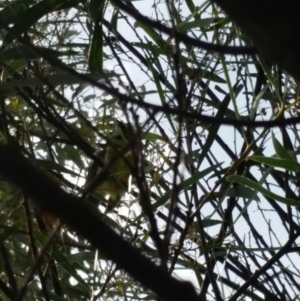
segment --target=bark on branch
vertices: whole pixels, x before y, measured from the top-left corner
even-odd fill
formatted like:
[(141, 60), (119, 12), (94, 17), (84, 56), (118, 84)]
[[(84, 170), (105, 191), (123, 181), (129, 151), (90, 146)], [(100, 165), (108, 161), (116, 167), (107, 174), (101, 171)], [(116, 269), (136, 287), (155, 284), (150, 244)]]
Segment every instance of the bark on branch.
[(143, 285), (154, 292), (164, 300), (176, 300), (180, 301), (184, 300), (195, 301), (199, 299), (191, 283), (179, 281), (170, 276), (168, 272), (155, 265), (142, 255), (139, 251), (124, 240), (102, 221), (102, 215), (94, 210), (86, 203), (62, 190), (56, 182), (47, 176), (48, 175), (33, 165), (31, 161), (23, 156), (17, 145), (11, 144), (5, 145), (0, 145), (0, 174), (7, 180), (24, 190), (42, 210), (61, 219), (63, 222), (89, 241), (105, 255), (109, 259), (115, 262), (119, 268), (123, 269), (129, 274)]

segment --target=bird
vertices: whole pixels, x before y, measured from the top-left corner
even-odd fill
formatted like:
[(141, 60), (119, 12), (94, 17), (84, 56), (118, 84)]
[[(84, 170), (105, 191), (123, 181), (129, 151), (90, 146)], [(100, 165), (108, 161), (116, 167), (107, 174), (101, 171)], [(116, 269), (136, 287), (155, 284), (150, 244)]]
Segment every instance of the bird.
[[(134, 163), (134, 156), (131, 148), (127, 150), (129, 140), (134, 133), (131, 125), (118, 121), (116, 128), (107, 138), (106, 144), (101, 148), (95, 151), (94, 155), (99, 159), (91, 162), (88, 169), (85, 185), (84, 186), (87, 191), (94, 192), (104, 198), (109, 195), (106, 209), (106, 213), (109, 212), (119, 204), (122, 197), (124, 196), (128, 189), (128, 185), (131, 175), (131, 169)], [(99, 205), (99, 201), (93, 197), (91, 202), (95, 205)]]

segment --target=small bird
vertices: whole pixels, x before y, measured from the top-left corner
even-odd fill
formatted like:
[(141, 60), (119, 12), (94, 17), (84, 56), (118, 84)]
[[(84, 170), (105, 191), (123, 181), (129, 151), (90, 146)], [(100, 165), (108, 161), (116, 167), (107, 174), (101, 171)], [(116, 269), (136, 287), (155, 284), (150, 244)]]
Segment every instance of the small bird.
[[(96, 151), (95, 156), (100, 159), (91, 163), (88, 169), (88, 174), (86, 179), (85, 188), (89, 191), (94, 191), (103, 197), (109, 196), (106, 212), (111, 211), (120, 201), (128, 189), (128, 184), (131, 174), (131, 166), (133, 166), (134, 161), (134, 157), (133, 153), (130, 149), (124, 153), (124, 149), (128, 144), (129, 139), (133, 133), (132, 128), (128, 125), (126, 125), (122, 122), (118, 121), (116, 130), (112, 134), (107, 137), (107, 142), (104, 147)], [(96, 206), (99, 202), (92, 201)], [(107, 168), (108, 164), (110, 168)]]

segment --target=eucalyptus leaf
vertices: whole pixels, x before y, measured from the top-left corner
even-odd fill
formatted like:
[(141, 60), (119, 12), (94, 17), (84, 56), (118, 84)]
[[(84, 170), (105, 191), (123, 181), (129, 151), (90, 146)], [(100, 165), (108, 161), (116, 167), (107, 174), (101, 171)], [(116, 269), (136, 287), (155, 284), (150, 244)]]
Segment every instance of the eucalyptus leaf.
[(300, 201), (288, 198), (283, 197), (276, 194), (265, 188), (261, 185), (245, 177), (237, 175), (231, 175), (226, 178), (227, 181), (238, 183), (238, 184), (243, 185), (252, 189), (255, 191), (259, 192), (266, 196), (276, 200), (286, 205), (294, 206), (296, 207), (300, 207)]

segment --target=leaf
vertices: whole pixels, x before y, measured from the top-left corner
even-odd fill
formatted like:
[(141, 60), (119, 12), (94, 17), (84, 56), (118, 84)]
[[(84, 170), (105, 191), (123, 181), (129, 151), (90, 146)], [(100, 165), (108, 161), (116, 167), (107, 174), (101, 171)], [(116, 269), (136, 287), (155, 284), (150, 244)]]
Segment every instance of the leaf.
[(159, 34), (150, 27), (147, 25), (138, 21), (135, 24), (136, 27), (139, 27), (143, 29), (152, 39), (159, 48), (167, 54), (172, 54), (173, 48), (172, 44), (167, 41), (163, 40)]
[(273, 131), (272, 133), (272, 139), (274, 147), (275, 150), (278, 157), (282, 159), (285, 159), (291, 161), (295, 161), (293, 162), (297, 163), (296, 161), (290, 154), (279, 142), (275, 137)]
[[(207, 137), (204, 145), (202, 148), (202, 150), (198, 159), (198, 164), (201, 164), (203, 160), (207, 154), (211, 149), (211, 147), (214, 142), (220, 127), (220, 125), (216, 124), (215, 124), (210, 127), (209, 133)], [(230, 102), (230, 96), (231, 95), (227, 94), (220, 103), (219, 109), (216, 115), (217, 118), (224, 118), (224, 116)], [(237, 96), (243, 88), (243, 85), (239, 85), (238, 82), (233, 86), (233, 89), (236, 95)]]
[(61, 165), (57, 163), (52, 161), (46, 160), (37, 159), (36, 162), (38, 166), (44, 169), (47, 169), (61, 172), (70, 174), (77, 177), (79, 176), (79, 174), (73, 171), (68, 169)]
[(23, 59), (18, 59), (13, 61), (4, 68), (1, 75), (1, 79), (2, 83), (4, 81), (10, 76), (14, 74), (26, 66), (27, 66), (27, 61)]
[(55, 57), (55, 58), (68, 55), (73, 55), (78, 53), (79, 52), (72, 51), (68, 51), (62, 52), (47, 48), (41, 47), (35, 47), (38, 51), (40, 54), (37, 53), (25, 46), (21, 45), (10, 48), (8, 49), (7, 49), (0, 53), (0, 63), (2, 63), (8, 60), (19, 59), (28, 59), (26, 60), (42, 58), (42, 54), (43, 55), (47, 57)]
[(265, 188), (259, 184), (247, 178), (237, 175), (231, 175), (226, 178), (227, 181), (238, 183), (238, 184), (243, 185), (263, 194), (264, 195), (268, 197), (276, 200), (286, 205), (294, 206), (296, 207), (300, 207), (300, 201), (288, 198), (283, 197), (276, 194)]
[(194, 13), (195, 11), (195, 6), (193, 1), (191, 0), (186, 0), (185, 2), (189, 9), (191, 13)]
[(183, 22), (177, 26), (180, 31), (184, 31), (184, 32), (197, 27), (199, 28), (201, 27), (205, 27), (209, 26), (213, 21), (214, 23), (215, 18), (205, 18), (201, 19), (197, 19), (193, 21), (189, 22)]
[(94, 27), (93, 37), (92, 38), (92, 42), (90, 46), (88, 58), (88, 63), (89, 69), (92, 73), (97, 72), (102, 72), (103, 68), (103, 37), (102, 24), (101, 22), (103, 17), (103, 13), (104, 5), (105, 1), (100, 1), (100, 6), (98, 6), (98, 12)]
[(4, 241), (17, 231), (22, 225), (24, 223), (21, 221), (17, 221), (19, 222), (15, 222), (14, 225), (7, 228), (3, 231), (0, 234), (0, 241), (4, 242)]
[[(60, 251), (56, 248), (53, 252), (52, 255), (54, 259), (57, 263), (60, 266), (71, 276), (75, 279), (88, 291), (90, 291), (90, 288), (77, 272), (77, 271), (74, 266), (70, 263), (65, 255)], [(34, 235), (41, 245), (44, 246), (47, 244), (48, 240), (45, 236), (39, 232)]]
[[(206, 218), (202, 220), (202, 224), (204, 228), (214, 226), (222, 223), (222, 221), (220, 220), (208, 219)], [(196, 228), (197, 230), (197, 227)]]
[(15, 33), (13, 38), (10, 34), (7, 34), (4, 40), (2, 45), (1, 50), (5, 49), (7, 46), (11, 44), (15, 37), (20, 35), (26, 31), (32, 26), (41, 18), (49, 13), (62, 9), (69, 7), (76, 6), (81, 0), (63, 0), (65, 1), (57, 0), (43, 0), (34, 5), (29, 8), (23, 13), (20, 16), (17, 20), (11, 31)]
[(212, 196), (212, 198), (218, 197), (216, 198), (223, 197), (224, 195), (224, 193), (226, 193), (226, 197), (232, 197), (249, 199), (253, 199), (257, 201), (259, 201), (259, 197), (257, 195), (253, 196), (253, 190), (247, 187), (241, 186), (234, 186), (225, 192), (224, 190), (222, 191), (215, 192)]
[(96, 23), (99, 15), (99, 11), (102, 7), (102, 10), (105, 2), (105, 1), (94, 0), (90, 0), (88, 6), (88, 10), (92, 20)]
[(226, 83), (226, 81), (222, 78), (218, 76), (215, 72), (212, 72), (206, 69), (197, 68), (193, 68), (187, 67), (186, 66), (182, 69), (182, 73), (187, 76), (190, 80), (195, 81), (197, 81), (201, 79), (201, 78), (205, 78), (215, 82), (222, 83)]
[(165, 140), (162, 136), (155, 133), (147, 132), (143, 132), (142, 134), (142, 138), (143, 140), (154, 141), (158, 140), (165, 141)]
[[(31, 78), (27, 79), (19, 80), (3, 83), (0, 86), (0, 96), (4, 96), (19, 94), (15, 88), (22, 88), (30, 86), (43, 86), (46, 84), (41, 79), (36, 77), (37, 78)], [(86, 81), (79, 78), (70, 74), (63, 73), (59, 74), (49, 75), (42, 77), (54, 87), (60, 85), (67, 85), (78, 84), (86, 82)], [(87, 74), (89, 78), (94, 80), (105, 79), (115, 75), (112, 71), (112, 73), (107, 72), (109, 73)]]
[(0, 21), (4, 23), (4, 24), (8, 24), (16, 22), (17, 19), (18, 21), (19, 16), (29, 8), (29, 3), (31, 3), (27, 0), (24, 1), (20, 0), (18, 1), (14, 1), (8, 2), (5, 6), (0, 12)]
[[(219, 167), (223, 164), (222, 163), (218, 163), (202, 171), (198, 172), (197, 172), (192, 176), (181, 183), (179, 188), (179, 192), (183, 190), (187, 189), (192, 185), (213, 171), (214, 171)], [(168, 190), (153, 206), (153, 208), (154, 210), (163, 205), (170, 199), (172, 194), (173, 190)]]
[(269, 166), (281, 168), (288, 170), (298, 172), (296, 171), (300, 171), (300, 164), (299, 164), (294, 160), (290, 160), (275, 158), (271, 157), (259, 156), (252, 155), (254, 156), (250, 156), (246, 159), (265, 164)]

